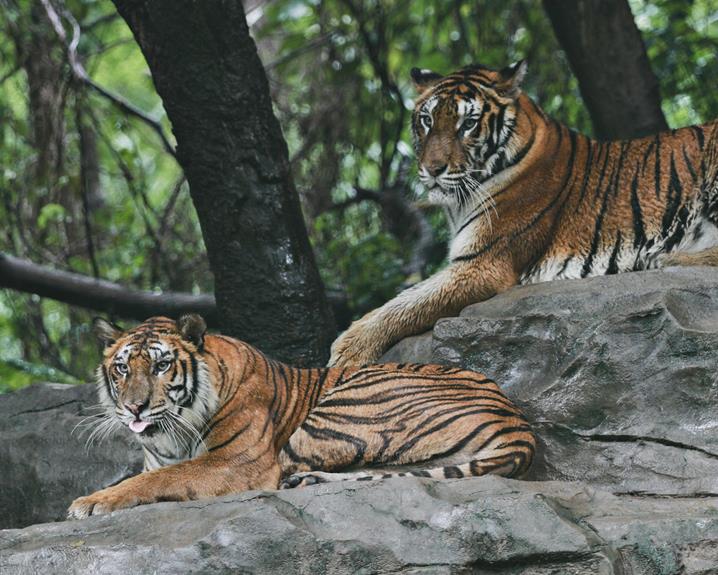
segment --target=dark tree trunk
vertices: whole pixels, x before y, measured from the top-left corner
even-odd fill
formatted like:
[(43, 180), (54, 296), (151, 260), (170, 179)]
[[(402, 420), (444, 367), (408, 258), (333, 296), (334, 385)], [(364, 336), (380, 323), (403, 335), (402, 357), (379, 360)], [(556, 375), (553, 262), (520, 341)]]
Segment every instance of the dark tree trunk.
[(544, 0), (544, 7), (552, 23), (556, 35), (566, 54), (579, 83), (581, 93), (592, 119), (596, 137), (603, 139), (628, 139), (655, 133), (668, 128), (662, 112), (658, 81), (651, 68), (640, 33), (636, 25), (627, 0)]
[(177, 138), (177, 155), (189, 183), (215, 279), (215, 292), (222, 331), (252, 343), (273, 357), (298, 364), (323, 364), (328, 357), (328, 347), (334, 335), (333, 322), (310, 246), (290, 172), (286, 144), (272, 109), (267, 80), (249, 32), (241, 3), (235, 0), (112, 0), (129, 25), (146, 58)]
[(45, 16), (42, 6), (34, 2), (30, 10), (30, 32), (29, 41), (26, 46), (21, 46), (22, 39), (16, 36), (16, 51), (27, 73), (29, 93), (29, 110), (33, 136), (33, 145), (37, 152), (36, 174), (42, 183), (52, 182), (62, 172), (64, 133), (64, 99), (65, 84), (64, 79), (65, 71), (57, 54), (60, 49), (60, 45), (53, 31), (45, 23)]

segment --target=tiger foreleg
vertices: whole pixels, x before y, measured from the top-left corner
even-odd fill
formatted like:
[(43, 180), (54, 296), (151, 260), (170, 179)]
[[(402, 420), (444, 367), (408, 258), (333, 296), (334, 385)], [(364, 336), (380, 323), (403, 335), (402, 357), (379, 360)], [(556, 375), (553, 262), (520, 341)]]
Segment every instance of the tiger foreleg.
[(427, 279), (404, 291), (378, 309), (374, 310), (352, 324), (332, 345), (329, 366), (363, 365), (375, 362), (393, 344), (405, 337), (423, 332), (431, 328), (438, 319), (456, 314), (469, 304), (484, 300), (516, 284), (517, 276), (509, 264), (502, 262), (482, 263), (474, 261), (455, 263)]
[(695, 253), (682, 253), (680, 252), (667, 254), (661, 258), (661, 263), (662, 267), (675, 266), (718, 266), (718, 245)]
[(68, 519), (79, 519), (137, 506), (165, 501), (186, 501), (217, 496), (244, 491), (250, 489), (276, 489), (280, 478), (279, 465), (274, 461), (256, 461), (250, 466), (243, 466), (229, 459), (215, 457), (211, 454), (206, 454), (197, 458), (137, 475), (118, 484), (77, 499), (71, 505), (68, 510)]

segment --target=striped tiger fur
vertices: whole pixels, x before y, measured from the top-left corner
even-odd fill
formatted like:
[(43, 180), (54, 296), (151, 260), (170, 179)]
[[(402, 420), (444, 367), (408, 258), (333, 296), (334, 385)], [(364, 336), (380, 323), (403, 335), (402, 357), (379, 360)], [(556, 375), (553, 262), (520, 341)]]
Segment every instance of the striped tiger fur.
[(103, 320), (96, 320), (95, 331), (106, 346), (98, 372), (98, 394), (107, 414), (100, 420), (100, 434), (127, 427), (139, 438), (145, 456), (143, 473), (73, 502), (67, 516), (80, 518), (158, 501), (183, 501), (255, 489), (276, 489), (327, 481), (409, 475), (450, 478), (491, 473), (514, 477), (523, 473), (532, 461), (536, 441), (522, 413), (504, 396), (494, 382), (477, 373), (452, 367), (392, 364), (350, 368), (297, 369), (272, 360), (244, 342), (220, 335), (207, 335), (203, 319), (193, 314), (176, 321), (161, 317), (152, 318), (127, 332)]
[(499, 71), (473, 65), (443, 77), (428, 70), (411, 71), (418, 94), (411, 124), (421, 180), (432, 202), (444, 206), (452, 233), (447, 267), (361, 318), (334, 342), (329, 365), (342, 366), (374, 362), (390, 345), (404, 337), (427, 330), (440, 318), (457, 314), (464, 306), (487, 299), (515, 285), (648, 269), (674, 264), (718, 264), (718, 122), (678, 129), (635, 140), (598, 142), (551, 119), (519, 88), (527, 66), (522, 62)]

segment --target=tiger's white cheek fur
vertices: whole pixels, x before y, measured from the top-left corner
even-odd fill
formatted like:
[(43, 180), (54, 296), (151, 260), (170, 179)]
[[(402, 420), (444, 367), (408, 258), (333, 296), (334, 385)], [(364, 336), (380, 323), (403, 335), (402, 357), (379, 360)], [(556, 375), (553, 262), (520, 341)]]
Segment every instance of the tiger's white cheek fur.
[[(196, 357), (197, 379), (198, 383), (196, 394), (191, 404), (187, 406), (172, 405), (168, 408), (180, 414), (196, 431), (196, 433), (183, 431), (172, 433), (164, 432), (145, 437), (139, 436), (145, 455), (145, 472), (196, 457), (206, 452), (206, 445), (200, 440), (205, 430), (205, 423), (216, 413), (219, 403), (217, 391), (212, 383), (208, 366), (201, 358)], [(188, 385), (191, 385), (192, 376), (188, 374)]]

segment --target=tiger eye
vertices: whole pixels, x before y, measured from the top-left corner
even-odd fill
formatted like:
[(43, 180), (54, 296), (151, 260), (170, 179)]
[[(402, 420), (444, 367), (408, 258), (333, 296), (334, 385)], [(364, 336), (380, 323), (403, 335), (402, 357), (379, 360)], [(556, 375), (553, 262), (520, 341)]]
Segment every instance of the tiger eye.
[(170, 362), (166, 360), (157, 363), (155, 367), (156, 372), (159, 373), (166, 371), (170, 366)]

